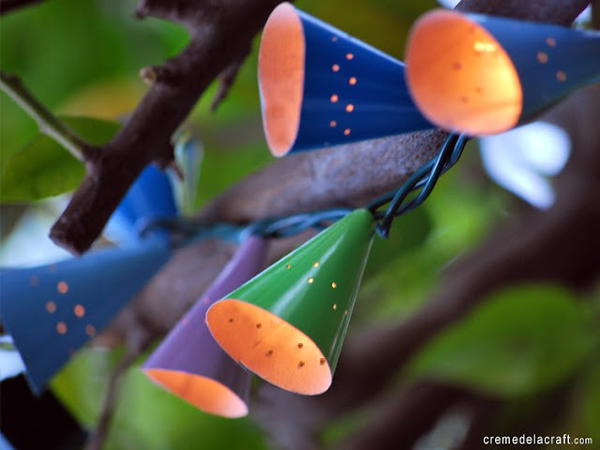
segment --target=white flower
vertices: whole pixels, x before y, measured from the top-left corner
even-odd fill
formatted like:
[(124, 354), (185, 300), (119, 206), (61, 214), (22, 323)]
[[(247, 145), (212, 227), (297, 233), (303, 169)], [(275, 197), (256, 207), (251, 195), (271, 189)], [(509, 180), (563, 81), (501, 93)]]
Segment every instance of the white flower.
[(555, 195), (548, 177), (555, 175), (560, 172), (567, 162), (570, 151), (570, 141), (566, 132), (560, 127), (545, 122), (535, 122), (498, 135), (480, 139), (480, 145), (481, 155), (484, 166), (491, 178), (504, 188), (512, 192), (531, 204), (541, 209), (549, 208), (553, 204)]
[[(24, 364), (20, 355), (16, 350), (0, 348), (0, 381), (12, 377), (16, 376), (25, 371)], [(0, 338), (0, 343), (12, 345), (13, 343), (12, 338), (7, 335), (2, 335)], [(1, 442), (0, 443), (0, 448), (3, 448)]]
[[(591, 19), (591, 4), (575, 19), (575, 24), (580, 25), (583, 23), (588, 23)], [(455, 8), (460, 1), (461, 0), (438, 0), (438, 3), (442, 6), (451, 9)]]
[(438, 3), (444, 7), (452, 9), (453, 8), (458, 4), (460, 0), (438, 0)]

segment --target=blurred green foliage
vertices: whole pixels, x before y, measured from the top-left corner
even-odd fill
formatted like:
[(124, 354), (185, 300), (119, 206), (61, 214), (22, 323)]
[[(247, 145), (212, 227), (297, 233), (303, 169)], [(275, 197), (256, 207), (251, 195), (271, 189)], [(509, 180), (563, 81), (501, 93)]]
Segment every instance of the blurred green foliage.
[[(82, 163), (76, 159), (53, 140), (45, 135), (39, 135), (21, 150), (12, 154), (7, 160), (0, 174), (0, 202), (29, 202), (70, 191), (78, 186), (84, 175), (84, 168)], [(69, 117), (61, 116), (60, 119), (79, 135), (92, 145), (100, 145), (109, 141), (119, 128), (118, 124), (102, 120), (79, 117)]]
[[(179, 52), (190, 38), (182, 27), (154, 19), (138, 21), (132, 17), (136, 0), (53, 0), (6, 16), (0, 28), (0, 65), (3, 70), (18, 75), (42, 102), (59, 114), (72, 116), (66, 121), (84, 137), (102, 144), (116, 129), (115, 122), (122, 122), (147, 89), (138, 78), (139, 68), (161, 62)], [(562, 427), (582, 435), (593, 435), (600, 442), (600, 367), (589, 363), (598, 347), (598, 331), (591, 328), (593, 312), (579, 299), (555, 287), (530, 285), (497, 293), (463, 320), (441, 334), (418, 355), (400, 383), (409, 382), (417, 377), (434, 377), (478, 389), (515, 403), (543, 394), (567, 380), (577, 380), (572, 410)], [(350, 332), (387, 320), (397, 321), (410, 314), (438, 288), (442, 269), (481, 242), (492, 229), (511, 218), (506, 194), (492, 187), (482, 176), (475, 145), (470, 145), (458, 167), (444, 176), (426, 204), (395, 223), (389, 242), (376, 241)], [(153, 385), (137, 367), (127, 373), (108, 448), (116, 449), (260, 449), (266, 447), (265, 437), (250, 419), (226, 420), (204, 414)], [(256, 78), (256, 51), (252, 52), (230, 94), (215, 115), (209, 111), (215, 86), (210, 88), (182, 128), (201, 140), (205, 152), (199, 181), (196, 208), (201, 206), (233, 183), (271, 161), (262, 136)], [(28, 202), (74, 189), (83, 174), (82, 165), (48, 139), (38, 135), (35, 125), (6, 95), (0, 93), (0, 202)], [(432, 0), (376, 0), (359, 2), (306, 0), (298, 2), (297, 6), (401, 59), (408, 28), (419, 14), (437, 4)], [(91, 349), (81, 351), (53, 381), (53, 389), (83, 424), (90, 428), (97, 417), (108, 376), (120, 353)], [(371, 412), (358, 410), (325, 432), (325, 442), (335, 449), (335, 441), (362, 424)]]
[[(263, 437), (257, 428), (247, 419), (224, 419), (204, 414), (189, 404), (156, 386), (145, 376), (140, 368), (134, 368), (127, 373), (123, 382), (117, 408), (107, 449), (133, 449), (156, 450), (181, 449), (217, 449), (246, 450), (266, 448)], [(53, 390), (82, 424), (91, 429), (97, 420), (106, 388), (106, 381), (121, 355), (120, 351), (109, 351), (98, 349), (81, 351), (52, 382)]]
[(569, 293), (559, 288), (540, 285), (512, 287), (495, 294), (470, 313), (468, 317), (442, 333), (421, 351), (411, 365), (410, 370), (414, 376), (440, 379), (444, 381), (466, 385), (496, 396), (521, 396), (539, 393), (564, 381), (566, 377), (572, 376), (599, 343), (588, 304), (579, 302)]

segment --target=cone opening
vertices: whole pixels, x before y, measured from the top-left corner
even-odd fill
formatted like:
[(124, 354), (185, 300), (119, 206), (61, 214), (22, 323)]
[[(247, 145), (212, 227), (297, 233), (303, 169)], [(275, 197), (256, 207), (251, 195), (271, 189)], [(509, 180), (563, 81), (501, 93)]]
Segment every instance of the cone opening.
[(244, 301), (233, 299), (224, 299), (214, 304), (207, 312), (207, 321), (210, 331), (221, 346), (231, 357), (264, 379), (281, 388), (293, 392), (306, 395), (316, 395), (325, 392), (331, 384), (332, 374), (328, 361), (313, 340), (294, 326), (269, 311)]
[(266, 23), (262, 36), (259, 53), (258, 78), (262, 104), (263, 125), (268, 145), (274, 156), (283, 156), (289, 152), (295, 141), (298, 133), (303, 94), (305, 50), (305, 43), (302, 22), (294, 7), (288, 3), (282, 3), (273, 10)]
[(407, 77), (410, 91), (415, 102), (427, 118), (438, 126), (472, 135), (485, 135), (498, 133), (514, 127), (519, 121), (522, 110), (523, 96), (518, 74), (509, 56), (496, 39), (480, 25), (463, 15), (452, 11), (438, 10), (425, 15), (414, 26), (409, 39), (407, 50)]
[(242, 399), (226, 386), (210, 378), (185, 372), (162, 369), (144, 369), (144, 372), (154, 381), (172, 393), (176, 395), (202, 410), (212, 414), (229, 418), (238, 418), (248, 415), (248, 408), (246, 404)]

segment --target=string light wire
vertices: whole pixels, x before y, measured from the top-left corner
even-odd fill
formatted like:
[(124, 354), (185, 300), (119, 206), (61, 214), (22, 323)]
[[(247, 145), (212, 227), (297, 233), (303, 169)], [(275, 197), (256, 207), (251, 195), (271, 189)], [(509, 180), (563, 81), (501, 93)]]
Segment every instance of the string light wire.
[[(240, 242), (250, 235), (259, 235), (265, 238), (284, 238), (298, 234), (310, 228), (321, 230), (352, 212), (354, 208), (334, 208), (323, 210), (301, 213), (283, 217), (261, 219), (246, 225), (209, 221), (205, 219), (175, 218), (155, 218), (144, 223), (140, 228), (140, 234), (144, 236), (154, 229), (163, 229), (169, 231), (172, 237), (171, 245), (176, 248), (186, 246), (191, 242), (212, 237), (236, 242)], [(366, 206), (377, 222), (377, 232), (384, 239), (388, 237), (394, 219), (408, 212), (422, 204), (432, 192), (440, 176), (457, 163), (469, 138), (464, 135), (450, 134), (440, 148), (436, 156), (416, 170), (400, 188), (385, 194), (374, 200)], [(417, 196), (407, 202), (408, 195), (418, 190)], [(387, 209), (380, 209), (387, 204)]]

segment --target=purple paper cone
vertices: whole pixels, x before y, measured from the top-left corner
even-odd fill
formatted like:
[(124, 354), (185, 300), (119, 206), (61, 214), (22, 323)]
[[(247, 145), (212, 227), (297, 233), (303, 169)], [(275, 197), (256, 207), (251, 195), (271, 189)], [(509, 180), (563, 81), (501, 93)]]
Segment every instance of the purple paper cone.
[(250, 236), (243, 243), (212, 285), (178, 323), (144, 364), (143, 370), (156, 383), (202, 410), (217, 415), (232, 418), (245, 416), (248, 412), (248, 402), (251, 379), (251, 374), (234, 362), (218, 345), (210, 333), (205, 322), (206, 311), (214, 302), (224, 297), (258, 273), (264, 265), (266, 253), (266, 241), (260, 237)]

